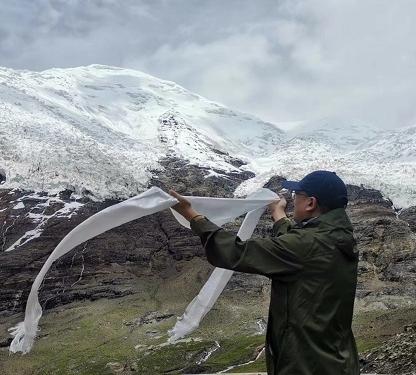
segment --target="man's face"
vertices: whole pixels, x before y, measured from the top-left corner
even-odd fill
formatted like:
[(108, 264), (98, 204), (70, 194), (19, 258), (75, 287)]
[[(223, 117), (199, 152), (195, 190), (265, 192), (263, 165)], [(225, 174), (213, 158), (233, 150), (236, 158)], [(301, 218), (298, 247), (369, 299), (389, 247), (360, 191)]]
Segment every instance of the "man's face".
[(297, 222), (313, 217), (314, 214), (316, 214), (317, 205), (317, 201), (315, 197), (309, 197), (306, 192), (302, 191), (297, 191), (292, 193), (294, 201), (294, 220)]

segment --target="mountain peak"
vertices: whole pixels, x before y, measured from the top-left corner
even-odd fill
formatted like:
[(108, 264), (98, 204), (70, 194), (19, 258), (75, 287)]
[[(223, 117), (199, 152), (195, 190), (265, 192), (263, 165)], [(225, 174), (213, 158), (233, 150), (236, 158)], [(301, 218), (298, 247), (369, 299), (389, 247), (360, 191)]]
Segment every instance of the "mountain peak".
[(114, 196), (126, 197), (143, 190), (151, 177), (151, 171), (160, 168), (159, 161), (171, 154), (197, 165), (226, 172), (236, 170), (235, 163), (230, 163), (227, 154), (244, 160), (270, 152), (274, 146), (268, 140), (281, 138), (282, 133), (272, 125), (250, 115), (235, 111), (197, 95), (173, 82), (162, 80), (144, 73), (128, 69), (98, 65), (64, 69), (53, 68), (41, 72), (19, 71), (3, 68), (0, 73), (0, 119), (1, 143), (0, 168), (4, 169), (6, 177), (3, 187), (54, 191), (73, 186), (78, 191), (85, 189), (92, 192), (99, 198)]
[(335, 170), (347, 183), (360, 184), (380, 190), (401, 207), (416, 204), (416, 127), (386, 130), (355, 119), (326, 118), (314, 121), (304, 121), (294, 129), (284, 132), (275, 125), (209, 100), (174, 83), (131, 69), (94, 64), (89, 66), (64, 69), (53, 68), (42, 72), (18, 71), (0, 67), (0, 176), (2, 187), (35, 190), (62, 191), (69, 186), (77, 191), (90, 191), (99, 199), (110, 197), (128, 197), (144, 190), (152, 177), (152, 171), (163, 170), (160, 161), (171, 156), (203, 168), (207, 173), (252, 171), (256, 174), (254, 178), (243, 183), (236, 194), (249, 191), (274, 174), (293, 179), (299, 178), (315, 169)]

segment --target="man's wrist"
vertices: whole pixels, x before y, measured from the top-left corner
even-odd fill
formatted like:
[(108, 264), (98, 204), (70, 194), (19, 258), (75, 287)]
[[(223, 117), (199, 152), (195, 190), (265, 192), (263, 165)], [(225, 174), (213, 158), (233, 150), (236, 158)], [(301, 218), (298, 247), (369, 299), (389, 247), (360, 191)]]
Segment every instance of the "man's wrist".
[(201, 214), (198, 214), (194, 216), (191, 218), (191, 220), (198, 221), (205, 218), (205, 216)]
[(183, 214), (183, 215), (189, 222), (194, 218), (199, 215), (201, 215), (198, 212), (192, 209), (192, 210), (189, 211)]
[(285, 212), (284, 211), (280, 211), (278, 212), (274, 212), (272, 215), (273, 221), (276, 222), (282, 219), (283, 218), (287, 218), (287, 216)]

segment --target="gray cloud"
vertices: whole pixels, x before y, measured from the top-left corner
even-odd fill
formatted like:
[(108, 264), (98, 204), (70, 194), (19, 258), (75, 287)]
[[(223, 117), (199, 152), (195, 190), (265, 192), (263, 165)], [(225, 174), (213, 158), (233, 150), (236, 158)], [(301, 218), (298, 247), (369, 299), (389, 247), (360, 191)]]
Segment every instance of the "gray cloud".
[(0, 65), (20, 69), (42, 70), (52, 67), (68, 67), (96, 63), (121, 66), (141, 70), (162, 78), (172, 80), (197, 93), (235, 108), (252, 113), (272, 122), (310, 120), (326, 117), (360, 118), (382, 126), (399, 126), (416, 124), (416, 45), (412, 42), (416, 29), (412, 16), (416, 10), (416, 2), (409, 0), (351, 0), (342, 2), (330, 0), (293, 0), (273, 1), (229, 0), (225, 1), (181, 0), (116, 1), (112, 0), (75, 0), (71, 1), (33, 0), (19, 1), (7, 0), (2, 2), (0, 13)]

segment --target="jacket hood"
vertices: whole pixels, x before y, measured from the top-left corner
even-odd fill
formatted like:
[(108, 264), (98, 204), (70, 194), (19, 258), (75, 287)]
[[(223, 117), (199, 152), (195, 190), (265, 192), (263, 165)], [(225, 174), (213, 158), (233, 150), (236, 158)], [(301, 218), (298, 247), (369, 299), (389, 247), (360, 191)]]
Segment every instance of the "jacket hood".
[(352, 231), (353, 229), (352, 225), (348, 216), (344, 208), (337, 208), (322, 214), (318, 217), (320, 222), (330, 226), (342, 228), (347, 229)]
[(318, 222), (320, 227), (324, 227), (331, 231), (335, 229), (340, 229), (336, 231), (337, 244), (337, 248), (347, 257), (355, 261), (358, 257), (358, 250), (356, 245), (356, 241), (353, 235), (353, 227), (349, 218), (344, 208), (338, 208), (332, 210), (317, 217), (316, 221)]

